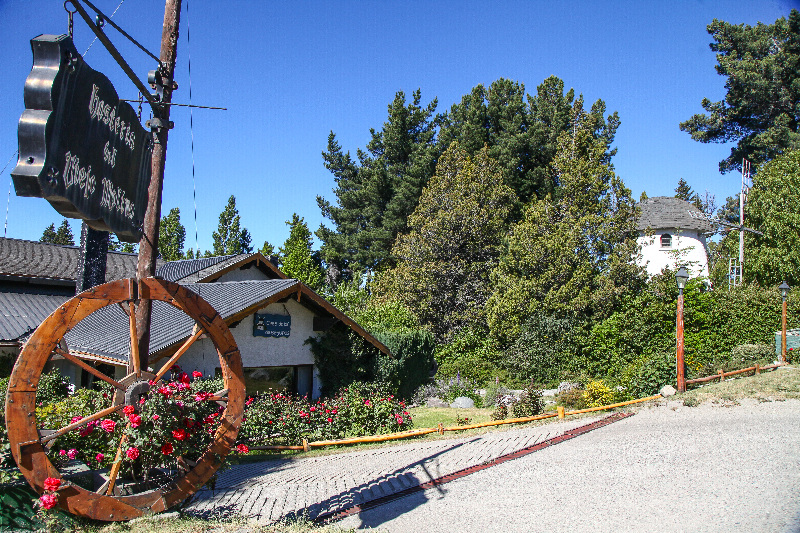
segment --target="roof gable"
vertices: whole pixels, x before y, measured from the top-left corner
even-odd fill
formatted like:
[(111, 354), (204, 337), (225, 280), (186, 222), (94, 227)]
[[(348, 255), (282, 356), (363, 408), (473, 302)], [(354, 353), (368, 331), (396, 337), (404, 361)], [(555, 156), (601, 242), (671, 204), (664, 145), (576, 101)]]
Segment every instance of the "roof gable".
[(688, 212), (702, 213), (696, 206), (679, 198), (663, 196), (648, 198), (639, 203), (640, 215), (637, 221), (637, 229), (641, 231), (664, 229), (676, 229), (695, 230), (702, 233), (710, 234), (715, 232), (713, 225), (704, 218), (694, 218)]

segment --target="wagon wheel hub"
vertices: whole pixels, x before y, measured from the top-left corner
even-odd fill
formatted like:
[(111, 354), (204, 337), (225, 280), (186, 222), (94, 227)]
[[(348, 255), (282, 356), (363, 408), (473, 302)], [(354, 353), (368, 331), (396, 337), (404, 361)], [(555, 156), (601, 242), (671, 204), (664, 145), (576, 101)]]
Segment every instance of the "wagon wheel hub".
[(150, 388), (150, 386), (147, 380), (139, 380), (130, 385), (125, 392), (125, 406), (133, 406), (138, 413), (139, 407), (143, 399), (147, 398)]

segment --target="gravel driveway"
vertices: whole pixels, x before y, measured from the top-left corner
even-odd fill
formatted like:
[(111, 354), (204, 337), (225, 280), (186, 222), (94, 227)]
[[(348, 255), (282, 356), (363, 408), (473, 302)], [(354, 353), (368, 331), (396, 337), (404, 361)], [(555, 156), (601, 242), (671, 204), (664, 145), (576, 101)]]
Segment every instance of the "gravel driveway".
[(690, 408), (672, 402), (660, 407), (644, 408), (632, 417), (554, 446), (344, 519), (336, 524), (345, 528), (375, 528), (386, 532), (527, 531), (685, 531), (800, 532), (800, 400), (759, 403), (754, 400), (742, 400), (740, 405), (706, 405)]

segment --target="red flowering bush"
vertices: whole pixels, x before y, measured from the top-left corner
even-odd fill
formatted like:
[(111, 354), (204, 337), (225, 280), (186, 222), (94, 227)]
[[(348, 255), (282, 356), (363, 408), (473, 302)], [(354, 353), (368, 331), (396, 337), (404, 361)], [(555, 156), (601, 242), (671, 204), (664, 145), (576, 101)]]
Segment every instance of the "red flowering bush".
[(345, 437), (390, 433), (412, 428), (412, 420), (404, 403), (389, 395), (378, 385), (357, 383), (341, 390), (334, 398), (313, 401), (280, 392), (272, 392), (246, 402), (245, 419), (239, 434), (239, 440), (260, 445), (300, 445), (303, 439), (310, 441), (339, 439)]
[[(190, 376), (175, 367), (171, 379), (156, 384), (137, 405), (128, 405), (111, 416), (85, 424), (56, 439), (49, 453), (50, 459), (58, 466), (76, 458), (93, 468), (111, 467), (124, 434), (127, 440), (122, 449), (122, 476), (146, 479), (153, 468), (175, 469), (180, 457), (184, 462), (196, 461), (207, 448), (219, 423), (219, 415), (225, 408), (208, 398), (225, 387), (222, 378), (202, 379), (202, 374), (196, 371)], [(111, 406), (112, 391), (104, 386), (102, 390), (81, 389), (65, 400), (36, 409), (40, 428), (57, 429)]]

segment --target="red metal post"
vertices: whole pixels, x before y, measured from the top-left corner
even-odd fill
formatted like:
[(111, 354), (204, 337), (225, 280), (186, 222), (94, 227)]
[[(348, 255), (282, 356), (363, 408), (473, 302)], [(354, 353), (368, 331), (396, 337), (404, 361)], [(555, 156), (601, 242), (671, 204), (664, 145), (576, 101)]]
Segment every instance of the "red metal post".
[[(163, 95), (161, 101), (165, 104), (154, 109), (155, 122), (151, 180), (148, 189), (148, 202), (143, 225), (143, 235), (140, 241), (137, 269), (137, 279), (154, 276), (157, 255), (163, 181), (169, 127), (170, 107), (176, 58), (181, 5), (182, 0), (166, 0), (160, 55)], [(149, 351), (151, 304), (150, 299), (143, 299), (137, 307), (136, 324), (141, 368), (146, 369), (149, 362)]]
[(684, 327), (683, 310), (684, 306), (683, 289), (679, 289), (679, 292), (677, 304), (677, 324), (676, 328), (677, 346), (677, 384), (679, 392), (686, 392), (686, 385), (684, 361)]

